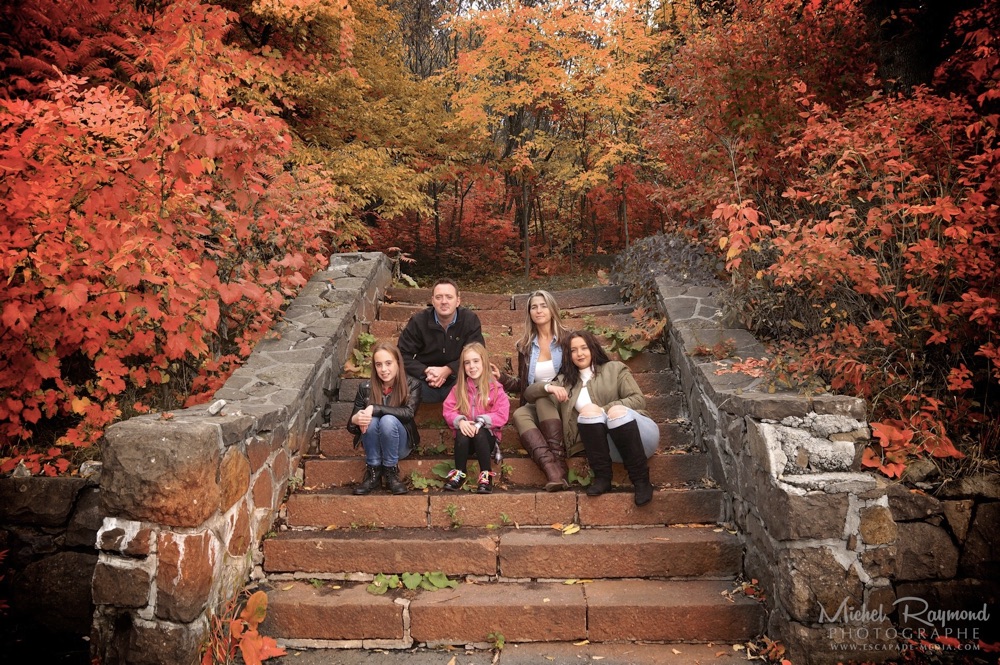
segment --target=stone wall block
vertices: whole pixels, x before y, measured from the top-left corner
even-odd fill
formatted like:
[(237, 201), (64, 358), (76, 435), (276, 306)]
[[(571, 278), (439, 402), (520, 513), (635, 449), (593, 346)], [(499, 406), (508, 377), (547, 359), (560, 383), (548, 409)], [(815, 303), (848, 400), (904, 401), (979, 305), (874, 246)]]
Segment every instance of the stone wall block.
[(279, 450), (275, 456), (272, 467), (275, 481), (279, 485), (287, 481), (290, 475), (290, 458), (288, 453), (284, 450)]
[(10, 604), (25, 616), (56, 633), (71, 632), (85, 635), (89, 632), (93, 611), (90, 586), (98, 558), (96, 554), (68, 551), (63, 551), (28, 564), (14, 580)]
[(240, 499), (246, 495), (249, 488), (251, 468), (250, 462), (244, 452), (237, 446), (230, 446), (224, 454), (220, 467), (219, 478), (222, 494), (221, 508), (223, 512), (227, 511)]
[(92, 585), (93, 603), (100, 605), (113, 605), (126, 608), (143, 608), (149, 603), (152, 575), (146, 566), (125, 565), (116, 557), (111, 557), (98, 562), (94, 574)]
[(47, 527), (65, 526), (79, 493), (89, 482), (82, 478), (62, 477), (37, 477), (19, 478), (10, 477), (0, 478), (0, 523), (28, 524)]
[(860, 522), (859, 531), (864, 542), (868, 545), (887, 545), (896, 541), (897, 529), (890, 510), (886, 507), (876, 505), (860, 509)]
[(805, 492), (787, 485), (776, 485), (772, 483), (758, 493), (757, 508), (762, 516), (768, 516), (769, 533), (778, 540), (792, 540), (834, 538), (839, 539), (843, 537), (848, 506), (848, 494), (828, 494), (824, 492)]
[(1000, 474), (983, 474), (975, 476), (970, 476), (947, 481), (943, 483), (938, 493), (939, 497), (943, 499), (958, 499), (975, 498), (992, 501), (1000, 501)]
[(116, 552), (133, 557), (145, 557), (151, 552), (154, 535), (153, 530), (139, 522), (107, 517), (97, 533), (97, 548), (103, 551)]
[(241, 557), (247, 553), (252, 541), (250, 509), (246, 501), (241, 501), (227, 517), (227, 552), (234, 557)]
[(255, 508), (272, 508), (275, 506), (274, 485), (272, 478), (272, 474), (270, 469), (262, 469), (257, 475), (253, 482), (251, 493), (253, 504)]
[(200, 616), (208, 603), (216, 564), (219, 559), (219, 543), (210, 531), (189, 535), (166, 532), (160, 534), (158, 540), (159, 561), (156, 580), (157, 585), (156, 616), (161, 619), (183, 623), (189, 623)]
[(934, 579), (946, 579), (954, 577), (957, 571), (959, 555), (958, 550), (945, 530), (924, 522), (905, 522), (897, 524), (898, 534), (898, 553), (896, 579), (902, 581)]
[(973, 507), (975, 503), (972, 499), (960, 500), (942, 501), (941, 506), (949, 527), (959, 544), (964, 543), (971, 520)]
[(811, 398), (811, 410), (820, 415), (831, 415), (844, 416), (863, 421), (867, 420), (867, 406), (864, 399), (843, 395), (816, 395)]
[(888, 578), (892, 577), (897, 568), (897, 548), (894, 544), (888, 546), (868, 548), (860, 552), (858, 558), (867, 574), (874, 578)]
[(272, 451), (271, 444), (271, 433), (267, 432), (250, 439), (247, 444), (247, 456), (250, 463), (250, 472), (255, 473), (266, 464)]
[(776, 478), (783, 473), (789, 461), (779, 439), (774, 425), (762, 423), (746, 417), (747, 433), (746, 441), (748, 448), (749, 454), (754, 463), (760, 465), (772, 478)]
[(748, 417), (760, 420), (771, 420), (779, 422), (788, 417), (805, 417), (812, 411), (810, 398), (797, 394), (744, 393), (727, 395), (721, 401), (717, 399), (716, 403), (720, 409), (741, 417)]
[(793, 620), (804, 622), (817, 622), (820, 618), (820, 607), (827, 615), (833, 617), (845, 599), (849, 606), (860, 607), (864, 598), (864, 587), (857, 572), (853, 566), (845, 568), (828, 547), (805, 548), (787, 549), (777, 563), (778, 568), (776, 590), (782, 606)]
[(208, 633), (207, 620), (203, 619), (196, 622), (183, 625), (161, 621), (147, 621), (136, 618), (130, 635), (127, 660), (130, 665), (194, 665), (199, 662), (200, 648)]
[(66, 530), (64, 543), (65, 547), (94, 547), (98, 530), (102, 527), (103, 520), (100, 510), (100, 492), (98, 487), (86, 487), (79, 494)]
[(893, 518), (897, 521), (909, 521), (925, 519), (942, 513), (942, 506), (939, 500), (921, 491), (913, 491), (900, 484), (893, 484), (888, 486), (886, 491), (889, 501), (889, 505)]
[(114, 424), (107, 430), (103, 447), (102, 507), (107, 515), (152, 522), (169, 526), (189, 527), (199, 525), (218, 509), (221, 498), (221, 489), (217, 475), (222, 453), (219, 429), (216, 425), (198, 420), (176, 423), (146, 416)]
[(962, 574), (987, 579), (1000, 579), (1000, 501), (978, 504), (964, 544), (960, 561)]

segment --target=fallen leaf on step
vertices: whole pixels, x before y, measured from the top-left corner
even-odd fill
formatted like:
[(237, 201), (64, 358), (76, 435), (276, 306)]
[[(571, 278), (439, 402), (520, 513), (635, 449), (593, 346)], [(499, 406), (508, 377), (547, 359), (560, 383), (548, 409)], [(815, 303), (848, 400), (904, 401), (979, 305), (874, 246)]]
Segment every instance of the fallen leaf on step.
[(606, 657), (602, 656), (591, 656), (591, 659), (594, 660), (602, 660)]
[(327, 531), (335, 530), (338, 528), (336, 524), (332, 524), (327, 526), (326, 526), (324, 530)]
[(456, 659), (457, 657), (455, 656), (451, 656), (453, 657), (449, 660), (447, 665), (456, 665), (457, 660)]
[(576, 524), (572, 524), (563, 528), (562, 531), (563, 535), (571, 535), (580, 532), (580, 526)]
[(735, 644), (731, 646), (734, 651), (739, 651), (745, 649), (744, 645), (740, 644)]
[(682, 653), (682, 652), (674, 648), (672, 651), (675, 655), (678, 655)]
[(723, 531), (723, 529), (721, 528), (717, 528), (712, 530), (714, 531), (712, 532), (719, 533)]
[(570, 585), (578, 583), (579, 580), (575, 579), (568, 579), (563, 582), (564, 585)]
[(547, 603), (551, 601), (550, 600), (549, 598), (543, 598), (543, 603)]
[(281, 588), (283, 589), (281, 590), (286, 591), (291, 590), (294, 586), (294, 584), (289, 584)]
[(558, 530), (562, 530), (565, 526), (561, 523), (555, 523), (551, 525), (551, 528)]
[(665, 537), (656, 537), (652, 540), (659, 541), (669, 541), (672, 539)]
[(573, 642), (574, 646), (582, 646), (587, 645), (589, 644), (589, 640), (582, 640), (582, 641), (574, 643)]

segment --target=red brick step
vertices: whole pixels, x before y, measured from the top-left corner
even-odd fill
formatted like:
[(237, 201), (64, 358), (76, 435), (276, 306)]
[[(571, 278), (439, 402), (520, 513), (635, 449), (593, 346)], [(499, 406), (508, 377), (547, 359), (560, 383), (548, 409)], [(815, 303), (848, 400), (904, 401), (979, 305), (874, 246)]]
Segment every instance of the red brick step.
[(644, 507), (635, 507), (632, 491), (614, 491), (598, 497), (589, 497), (577, 492), (498, 491), (488, 495), (480, 495), (468, 492), (411, 492), (406, 495), (371, 494), (366, 496), (355, 496), (347, 489), (315, 491), (300, 491), (290, 496), (286, 503), (288, 525), (295, 527), (415, 527), (486, 526), (506, 523), (527, 526), (543, 526), (555, 523), (578, 523), (584, 526), (653, 525), (698, 523), (711, 525), (721, 518), (722, 492), (714, 489), (680, 490), (655, 490), (652, 502)]

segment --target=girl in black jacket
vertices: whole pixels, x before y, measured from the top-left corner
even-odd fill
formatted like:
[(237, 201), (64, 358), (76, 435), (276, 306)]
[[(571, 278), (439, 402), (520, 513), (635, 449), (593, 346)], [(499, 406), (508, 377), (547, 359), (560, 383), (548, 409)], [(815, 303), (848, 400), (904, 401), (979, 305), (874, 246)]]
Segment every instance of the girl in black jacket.
[(393, 494), (406, 494), (408, 489), (399, 477), (398, 460), (406, 457), (420, 441), (414, 418), (420, 403), (420, 387), (418, 382), (405, 374), (401, 353), (396, 345), (386, 342), (374, 345), (372, 359), (373, 368), (371, 380), (359, 386), (347, 430), (355, 435), (355, 448), (360, 441), (364, 447), (367, 467), (363, 481), (354, 490), (355, 495), (364, 495), (382, 486), (384, 479), (385, 487)]

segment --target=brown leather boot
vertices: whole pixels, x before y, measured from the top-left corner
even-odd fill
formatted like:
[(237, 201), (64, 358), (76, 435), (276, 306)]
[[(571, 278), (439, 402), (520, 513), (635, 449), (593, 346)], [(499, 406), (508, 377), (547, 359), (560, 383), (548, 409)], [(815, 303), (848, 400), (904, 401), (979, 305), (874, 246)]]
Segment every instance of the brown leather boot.
[(520, 434), (520, 438), (522, 445), (529, 454), (532, 460), (543, 472), (547, 476), (546, 491), (552, 491), (556, 489), (564, 489), (564, 475), (557, 461), (549, 448), (545, 438), (539, 429), (534, 428)]
[(548, 449), (552, 455), (554, 462), (559, 471), (559, 481), (554, 481), (550, 476), (550, 480), (545, 487), (546, 491), (559, 491), (569, 489), (568, 477), (568, 467), (566, 459), (566, 451), (563, 441), (563, 432), (562, 421), (558, 419), (548, 419), (539, 422), (539, 428), (546, 442)]

